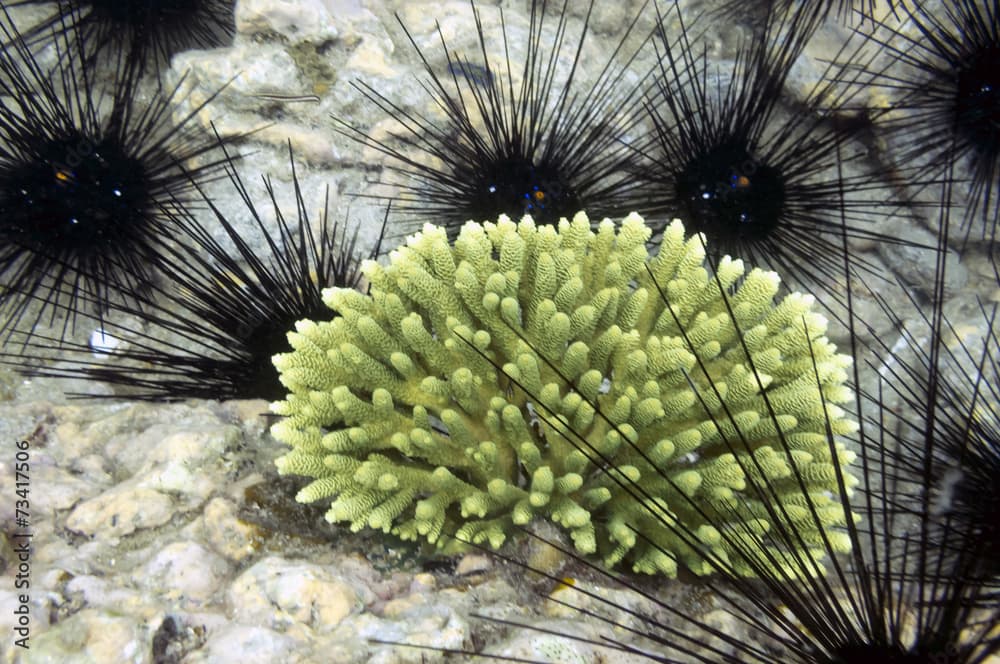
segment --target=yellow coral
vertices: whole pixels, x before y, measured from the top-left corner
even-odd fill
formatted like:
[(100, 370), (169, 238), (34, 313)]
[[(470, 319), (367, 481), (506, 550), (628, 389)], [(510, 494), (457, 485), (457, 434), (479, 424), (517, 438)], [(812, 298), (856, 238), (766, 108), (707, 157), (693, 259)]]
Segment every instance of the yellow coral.
[[(820, 556), (823, 536), (803, 501), (802, 481), (825, 529), (845, 524), (844, 512), (828, 492), (838, 493), (835, 464), (848, 465), (852, 455), (839, 445), (833, 460), (825, 431), (848, 433), (855, 426), (834, 403), (844, 401), (847, 359), (824, 338), (826, 320), (812, 309), (812, 297), (795, 293), (774, 302), (780, 279), (727, 257), (709, 274), (700, 238), (686, 238), (679, 220), (666, 227), (657, 256), (647, 254), (648, 226), (634, 213), (617, 226), (606, 219), (595, 230), (582, 212), (571, 221), (538, 227), (530, 220), (465, 225), (452, 247), (444, 229), (429, 225), (390, 255), (389, 266), (365, 263), (371, 295), (339, 288), (324, 292), (326, 303), (340, 315), (329, 322), (302, 321), (288, 337), (294, 350), (273, 360), (290, 395), (271, 409), (286, 418), (274, 426), (273, 435), (293, 448), (277, 461), (280, 472), (315, 478), (297, 497), (304, 502), (332, 498), (328, 519), (443, 544), (442, 533), (499, 547), (513, 527), (543, 516), (566, 528), (581, 553), (599, 553), (610, 566), (628, 558), (636, 572), (676, 574), (678, 560), (701, 574), (710, 570), (701, 554), (708, 550), (744, 574), (753, 568), (731, 545), (734, 539), (768, 530), (776, 508), (798, 530), (811, 558)], [(774, 491), (770, 510), (749, 487), (763, 483)], [(781, 560), (779, 552), (761, 550), (761, 560)]]

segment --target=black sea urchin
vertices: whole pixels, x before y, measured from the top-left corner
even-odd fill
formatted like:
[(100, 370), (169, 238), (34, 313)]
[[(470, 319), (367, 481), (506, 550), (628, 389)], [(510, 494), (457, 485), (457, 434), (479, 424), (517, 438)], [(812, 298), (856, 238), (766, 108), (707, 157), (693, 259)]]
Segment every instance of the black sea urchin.
[[(83, 300), (89, 301), (100, 313), (118, 293), (131, 297), (148, 279), (170, 229), (170, 215), (189, 198), (195, 182), (210, 175), (220, 164), (207, 157), (217, 144), (209, 135), (202, 135), (193, 119), (215, 96), (210, 97), (177, 122), (171, 118), (183, 80), (170, 90), (159, 90), (149, 102), (139, 102), (141, 72), (128, 59), (119, 58), (110, 92), (101, 92), (96, 85), (94, 68), (83, 62), (74, 43), (60, 36), (55, 44), (65, 55), (51, 73), (43, 70), (14, 25), (3, 24), (0, 33), (6, 41), (0, 48), (0, 310), (3, 314), (0, 332), (10, 332), (26, 314), (29, 304), (36, 303), (27, 323), (32, 327), (46, 314), (63, 307), (68, 313), (65, 324), (70, 325)], [(201, 160), (184, 174), (179, 164)]]
[[(731, 70), (710, 71), (705, 54), (698, 55), (678, 7), (673, 22), (669, 13), (659, 16), (659, 71), (645, 101), (645, 112), (654, 127), (650, 135), (633, 146), (644, 159), (632, 175), (639, 186), (631, 192), (627, 207), (647, 214), (682, 218), (692, 229), (705, 233), (707, 245), (714, 256), (735, 255), (777, 270), (785, 280), (815, 293), (842, 298), (837, 278), (841, 271), (841, 211), (846, 216), (848, 237), (899, 242), (869, 227), (873, 220), (886, 216), (891, 203), (875, 193), (885, 185), (863, 167), (864, 152), (847, 153), (857, 125), (839, 129), (831, 120), (832, 109), (845, 107), (853, 94), (851, 88), (832, 81), (818, 84), (806, 99), (785, 113), (780, 106), (790, 71), (823, 15), (813, 3), (788, 12), (768, 14), (765, 32), (752, 36), (740, 47)], [(672, 35), (668, 22), (678, 27), (678, 34)]]
[(33, 338), (23, 353), (0, 356), (0, 361), (27, 376), (92, 379), (122, 388), (122, 395), (132, 399), (164, 401), (192, 398), (226, 399), (249, 398), (273, 400), (285, 395), (270, 357), (289, 348), (285, 337), (297, 319), (329, 317), (329, 310), (320, 299), (323, 288), (359, 286), (359, 265), (362, 257), (355, 254), (355, 237), (329, 222), (325, 199), (318, 230), (314, 231), (289, 148), (295, 204), (294, 219), (288, 220), (278, 203), (274, 186), (268, 177), (263, 181), (277, 230), (269, 230), (268, 213), (259, 211), (231, 159), (226, 162), (226, 171), (265, 250), (256, 250), (237, 223), (221, 211), (206, 195), (203, 199), (235, 250), (214, 241), (210, 228), (188, 215), (176, 221), (185, 245), (167, 250), (160, 264), (165, 285), (155, 287), (135, 304), (114, 304), (103, 321), (90, 316), (99, 344), (123, 342), (121, 349), (95, 349), (85, 344), (64, 344), (54, 365), (46, 338)]
[[(891, 349), (880, 340), (878, 369), (886, 384), (885, 393), (891, 395), (910, 416), (898, 419), (897, 426), (887, 430), (886, 441), (893, 447), (892, 464), (885, 470), (903, 487), (911, 487), (910, 494), (896, 502), (927, 530), (926, 539), (943, 561), (943, 568), (969, 585), (978, 601), (995, 602), (1000, 596), (1000, 387), (1000, 350), (998, 346), (997, 307), (980, 305), (979, 316), (973, 317), (974, 327), (953, 325), (944, 315), (943, 268), (941, 264), (929, 314), (920, 317), (918, 326), (908, 328), (884, 300), (880, 305), (902, 332), (900, 339)], [(948, 235), (948, 215), (942, 215), (942, 252)], [(903, 347), (906, 354), (894, 349)]]
[(997, 191), (1000, 180), (1000, 0), (943, 0), (939, 3), (909, 2), (901, 6), (907, 23), (897, 24), (892, 18), (878, 23), (866, 38), (893, 61), (893, 66), (872, 72), (866, 84), (880, 88), (892, 98), (893, 115), (882, 122), (881, 126), (893, 135), (900, 147), (899, 160), (904, 163), (920, 165), (917, 183), (953, 170), (961, 177), (968, 173), (967, 203), (956, 234), (963, 244), (977, 237), (995, 246), (1000, 218), (1000, 196)]
[[(927, 471), (925, 482), (916, 486), (918, 492), (929, 486), (931, 495), (928, 541), (947, 554), (947, 569), (963, 578), (974, 591), (975, 601), (996, 603), (1000, 596), (1000, 392), (1000, 361), (995, 307), (982, 310), (985, 329), (981, 338), (962, 339), (958, 330), (946, 325), (941, 336), (954, 340), (947, 344), (941, 341), (928, 352), (920, 352), (919, 339), (907, 333), (908, 348), (916, 349), (917, 359), (906, 364), (893, 362), (885, 371), (904, 407), (919, 414), (918, 424), (934, 424), (930, 437), (892, 436), (902, 453), (897, 455), (903, 478), (911, 477), (918, 471)], [(915, 467), (913, 462), (928, 454), (933, 455), (933, 463)], [(914, 496), (906, 504), (920, 504)], [(914, 449), (921, 442), (927, 450)], [(914, 518), (923, 516), (916, 510)]]
[[(442, 36), (446, 65), (439, 71), (399, 19), (429, 78), (422, 85), (446, 119), (439, 120), (406, 109), (363, 82), (355, 86), (372, 102), (404, 127), (384, 140), (341, 121), (341, 133), (388, 156), (388, 168), (402, 178), (392, 184), (401, 188), (393, 208), (447, 226), (453, 235), (466, 220), (494, 220), (502, 213), (516, 219), (528, 213), (539, 223), (551, 223), (585, 209), (593, 218), (620, 213), (623, 192), (628, 188), (623, 165), (632, 158), (622, 142), (633, 126), (625, 110), (637, 99), (638, 85), (622, 92), (620, 85), (623, 73), (636, 54), (617, 64), (638, 19), (637, 15), (599, 74), (588, 83), (582, 81), (583, 55), (593, 4), (591, 0), (578, 38), (568, 36), (568, 1), (551, 9), (545, 0), (532, 0), (523, 63), (512, 62), (511, 52), (520, 50), (501, 15), (503, 56), (492, 56), (479, 9), (472, 3), (479, 52), (465, 56), (450, 49)], [(558, 15), (555, 22), (545, 16), (553, 11)]]
[[(235, 34), (234, 0), (57, 0), (53, 13), (23, 32), (24, 39), (33, 46), (46, 43), (53, 31), (79, 41), (81, 50), (88, 61), (102, 53), (113, 57), (126, 51), (142, 70), (148, 67), (158, 71), (167, 66), (173, 55), (184, 50), (213, 48), (225, 45)], [(14, 0), (9, 6), (51, 5), (50, 0)]]

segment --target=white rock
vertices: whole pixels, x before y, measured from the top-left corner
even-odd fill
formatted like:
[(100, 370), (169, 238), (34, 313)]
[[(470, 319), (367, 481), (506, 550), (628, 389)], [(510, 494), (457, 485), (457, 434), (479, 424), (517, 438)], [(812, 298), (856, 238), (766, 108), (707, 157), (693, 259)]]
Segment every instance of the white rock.
[(282, 149), (290, 142), (297, 160), (303, 160), (319, 166), (329, 166), (336, 163), (341, 159), (341, 155), (331, 138), (334, 134), (328, 129), (313, 129), (290, 123), (283, 123), (279, 122), (266, 127), (255, 133), (255, 138)]
[[(385, 31), (377, 17), (364, 6), (366, 3), (361, 0), (322, 0), (330, 15), (340, 30), (344, 39), (350, 41), (360, 37), (373, 36), (385, 39), (391, 43), (387, 38)], [(401, 3), (405, 5), (409, 3)]]
[(240, 96), (247, 105), (257, 103), (251, 95), (266, 93), (296, 94), (300, 88), (298, 69), (290, 55), (276, 44), (239, 44), (220, 53), (216, 51), (192, 51), (180, 54), (173, 59), (171, 72), (176, 79), (185, 75), (185, 89), (193, 89), (185, 105), (189, 108), (202, 102), (225, 85), (222, 96), (227, 99)]
[[(550, 662), (554, 664), (629, 664), (637, 660), (636, 655), (552, 634), (548, 634), (527, 629), (521, 629), (514, 632), (507, 642), (499, 647), (487, 648), (489, 654), (510, 658), (517, 658), (537, 662)], [(602, 633), (607, 634), (611, 629), (602, 630), (593, 623), (584, 623), (577, 620), (572, 622), (544, 622), (536, 625), (540, 628), (548, 629), (558, 634), (565, 634), (580, 638), (599, 642)], [(622, 634), (613, 634), (618, 638), (622, 638)]]
[(320, 566), (302, 562), (294, 562), (275, 557), (270, 557), (262, 560), (239, 576), (229, 589), (228, 599), (234, 615), (238, 620), (275, 627), (286, 626), (293, 622), (303, 623), (319, 631), (327, 631), (333, 628), (356, 608), (357, 596), (349, 584)]
[(192, 534), (205, 541), (217, 552), (228, 559), (239, 562), (254, 554), (260, 548), (261, 536), (255, 526), (246, 523), (238, 518), (235, 503), (222, 498), (213, 498), (205, 507), (201, 517), (191, 528)]
[(455, 574), (461, 576), (487, 571), (492, 568), (492, 559), (488, 555), (480, 553), (466, 553), (460, 560), (456, 567)]
[[(371, 639), (437, 647), (461, 649), (469, 635), (469, 625), (455, 610), (445, 604), (414, 606), (406, 615), (388, 620), (365, 614), (352, 619), (345, 627), (350, 627), (350, 638)], [(428, 653), (416, 648), (371, 645), (372, 654), (366, 661), (370, 664), (418, 664), (426, 660)]]
[(87, 454), (76, 458), (69, 466), (70, 470), (75, 474), (79, 474), (80, 478), (90, 482), (104, 486), (110, 484), (113, 480), (113, 476), (108, 470), (105, 458), (103, 454)]
[(441, 645), (445, 647), (458, 647), (454, 645), (456, 637), (464, 638), (468, 631), (468, 624), (449, 606), (437, 604), (425, 604), (412, 607), (405, 620), (395, 620), (391, 622), (373, 622), (367, 629), (361, 630), (360, 634), (365, 638), (388, 640), (427, 645)]
[(272, 664), (276, 662), (296, 662), (301, 660), (292, 657), (299, 644), (293, 639), (272, 630), (253, 626), (234, 624), (210, 635), (204, 646), (184, 658), (184, 664)]
[(145, 586), (159, 597), (170, 600), (187, 598), (197, 603), (209, 600), (229, 572), (230, 566), (224, 559), (195, 542), (186, 541), (172, 543), (163, 548), (136, 576), (135, 580), (137, 584)]
[[(10, 577), (5, 577), (5, 586), (0, 591), (0, 629), (4, 635), (3, 647), (10, 649), (11, 653), (20, 652), (21, 648), (14, 646), (13, 642), (18, 639), (24, 636), (12, 630), (16, 627), (28, 628), (29, 648), (33, 645), (34, 637), (48, 626), (47, 611), (39, 607), (37, 602), (40, 592), (14, 588), (13, 581)], [(15, 610), (20, 610), (22, 595), (28, 594), (28, 600), (27, 626), (23, 625), (23, 614), (15, 614)]]
[(137, 486), (181, 495), (188, 499), (186, 508), (190, 508), (203, 501), (218, 487), (223, 470), (221, 460), (224, 449), (239, 435), (234, 426), (210, 430), (186, 431), (160, 437), (161, 442), (154, 449), (146, 464), (137, 474)]
[(84, 480), (58, 467), (32, 463), (31, 482), (33, 486), (44, 487), (43, 491), (36, 491), (30, 494), (31, 508), (34, 513), (41, 515), (50, 515), (53, 511), (67, 509), (82, 500), (100, 493), (101, 487), (92, 482)]
[(389, 62), (389, 57), (392, 53), (392, 49), (387, 47), (385, 41), (369, 38), (365, 38), (356, 48), (344, 68), (365, 76), (371, 76), (387, 78), (400, 74)]
[(106, 578), (89, 575), (77, 576), (65, 584), (65, 591), (68, 595), (80, 598), (88, 608), (102, 609), (118, 615), (127, 615), (134, 619), (150, 620), (161, 611), (156, 598), (146, 593), (126, 586), (126, 580), (109, 574)]
[(75, 532), (104, 539), (115, 538), (130, 534), (138, 529), (149, 528), (164, 524), (171, 519), (175, 511), (171, 498), (155, 490), (137, 487), (127, 483), (116, 486), (92, 499), (86, 501), (77, 506), (66, 520), (66, 527)]

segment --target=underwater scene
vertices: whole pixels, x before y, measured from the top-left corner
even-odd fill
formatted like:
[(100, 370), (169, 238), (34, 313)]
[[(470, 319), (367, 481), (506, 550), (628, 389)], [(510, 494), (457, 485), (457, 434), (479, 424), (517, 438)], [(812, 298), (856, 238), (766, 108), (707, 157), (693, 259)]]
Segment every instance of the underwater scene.
[(1000, 248), (1000, 0), (454, 0), (203, 0), (122, 2), (13, 0), (0, 11), (0, 662), (188, 664), (511, 662), (535, 663), (1000, 664)]

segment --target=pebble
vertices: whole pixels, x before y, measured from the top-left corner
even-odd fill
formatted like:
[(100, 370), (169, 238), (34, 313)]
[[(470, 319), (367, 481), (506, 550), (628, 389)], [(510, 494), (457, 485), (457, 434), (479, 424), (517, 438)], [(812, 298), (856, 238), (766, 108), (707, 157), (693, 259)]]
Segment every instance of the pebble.
[(492, 568), (492, 559), (487, 555), (480, 553), (467, 553), (459, 561), (455, 570), (455, 575), (462, 576), (480, 572), (484, 572)]
[(240, 562), (251, 556), (260, 548), (261, 537), (255, 527), (242, 521), (237, 517), (235, 503), (223, 498), (214, 498), (205, 505), (201, 516), (192, 527), (193, 533), (208, 542), (214, 551), (234, 562)]
[(174, 434), (157, 436), (158, 444), (151, 447), (151, 454), (140, 471), (141, 479), (138, 486), (172, 494), (180, 500), (179, 509), (191, 509), (201, 504), (217, 487), (217, 473), (212, 472), (214, 466), (222, 472), (223, 452), (237, 441), (239, 429), (227, 426), (209, 430), (188, 431)]
[(243, 0), (237, 4), (236, 17), (237, 30), (242, 35), (252, 35), (262, 33), (279, 33), (291, 39), (335, 39), (338, 34), (333, 20), (324, 4), (318, 0)]
[(157, 591), (152, 593), (137, 589), (125, 579), (119, 579), (110, 574), (106, 576), (86, 575), (76, 576), (63, 585), (64, 600), (71, 601), (75, 598), (89, 607), (102, 609), (111, 613), (126, 615), (147, 620), (151, 619), (159, 613)]
[[(417, 607), (405, 614), (406, 620), (388, 620), (365, 614), (350, 622), (356, 638), (455, 649), (461, 649), (470, 633), (470, 624), (451, 607), (426, 605)], [(364, 661), (373, 664), (421, 664), (426, 661), (432, 661), (440, 655), (417, 648), (402, 648), (372, 644), (370, 657)]]
[(94, 495), (100, 491), (100, 487), (91, 482), (82, 479), (58, 467), (45, 465), (36, 465), (32, 474), (32, 480), (47, 488), (44, 492), (39, 492), (33, 497), (32, 504), (33, 509), (37, 509), (40, 513), (49, 514), (55, 511), (68, 509), (72, 507), (83, 499)]

